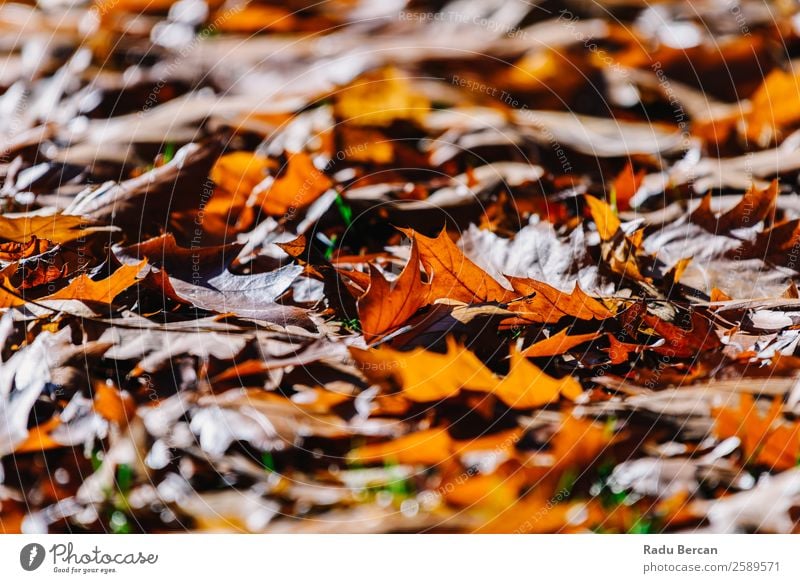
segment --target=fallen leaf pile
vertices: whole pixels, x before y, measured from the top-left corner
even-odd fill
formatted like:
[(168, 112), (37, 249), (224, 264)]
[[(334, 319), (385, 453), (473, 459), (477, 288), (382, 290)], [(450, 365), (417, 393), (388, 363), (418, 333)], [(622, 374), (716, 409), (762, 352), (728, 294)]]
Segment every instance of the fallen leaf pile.
[(3, 65), (0, 80), (0, 532), (509, 532), (513, 533), (800, 532), (800, 201), (800, 79), (792, 67), (800, 56), (800, 15), (791, 2), (683, 3), (463, 0), (448, 2), (213, 0), (54, 0), (0, 5)]

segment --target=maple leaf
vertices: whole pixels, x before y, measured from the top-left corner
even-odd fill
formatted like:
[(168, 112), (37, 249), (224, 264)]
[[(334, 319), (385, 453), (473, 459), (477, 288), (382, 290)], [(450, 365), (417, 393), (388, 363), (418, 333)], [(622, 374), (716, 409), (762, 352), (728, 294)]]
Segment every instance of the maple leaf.
[(643, 276), (640, 270), (638, 259), (642, 253), (643, 231), (639, 230), (631, 235), (626, 235), (621, 229), (621, 223), (615, 211), (606, 203), (590, 195), (584, 196), (601, 239), (601, 248), (603, 260), (613, 272), (637, 282), (649, 291), (655, 291), (650, 284), (650, 279)]
[(41, 299), (44, 300), (77, 300), (111, 304), (115, 297), (138, 281), (138, 275), (148, 262), (144, 260), (135, 265), (124, 265), (120, 267), (109, 277), (98, 281), (92, 280), (88, 275), (83, 274), (73, 280), (64, 288)]
[(428, 286), (422, 282), (419, 266), (419, 255), (417, 242), (412, 242), (410, 258), (403, 270), (392, 284), (387, 281), (377, 268), (370, 264), (370, 281), (367, 292), (356, 302), (364, 338), (369, 342), (402, 324), (424, 305), (428, 294)]
[(444, 228), (434, 239), (415, 232), (411, 229), (399, 229), (418, 246), (421, 262), (430, 276), (430, 284), (428, 290), (428, 301), (432, 302), (438, 299), (447, 298), (467, 303), (490, 302), (501, 302), (508, 301), (514, 297), (513, 293), (505, 288), (474, 263), (467, 258), (449, 237)]

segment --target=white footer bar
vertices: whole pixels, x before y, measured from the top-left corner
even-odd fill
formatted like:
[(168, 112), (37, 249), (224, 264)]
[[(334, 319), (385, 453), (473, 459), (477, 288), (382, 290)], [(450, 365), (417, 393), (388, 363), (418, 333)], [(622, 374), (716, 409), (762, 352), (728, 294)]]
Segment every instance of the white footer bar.
[(571, 581), (583, 576), (587, 582), (693, 581), (800, 581), (800, 538), (790, 535), (380, 535), (113, 535), (44, 536), (0, 535), (0, 580), (11, 581), (95, 580), (140, 583), (147, 581), (223, 582), (252, 581), (254, 576), (267, 581), (290, 580), (331, 583), (410, 583), (436, 581), (493, 583), (502, 577), (510, 581), (537, 581), (549, 576)]

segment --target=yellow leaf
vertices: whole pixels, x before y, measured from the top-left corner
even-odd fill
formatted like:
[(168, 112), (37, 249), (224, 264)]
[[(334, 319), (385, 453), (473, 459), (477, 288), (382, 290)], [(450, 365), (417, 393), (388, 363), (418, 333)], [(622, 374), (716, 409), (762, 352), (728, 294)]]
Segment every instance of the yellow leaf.
[(388, 126), (395, 120), (421, 121), (427, 114), (430, 108), (430, 103), (427, 97), (413, 91), (408, 80), (400, 76), (398, 71), (388, 68), (361, 78), (338, 94), (334, 109), (338, 118), (350, 124), (368, 126)]
[(621, 224), (619, 219), (611, 207), (606, 203), (590, 195), (585, 195), (585, 199), (602, 240), (605, 241), (612, 239), (619, 229)]

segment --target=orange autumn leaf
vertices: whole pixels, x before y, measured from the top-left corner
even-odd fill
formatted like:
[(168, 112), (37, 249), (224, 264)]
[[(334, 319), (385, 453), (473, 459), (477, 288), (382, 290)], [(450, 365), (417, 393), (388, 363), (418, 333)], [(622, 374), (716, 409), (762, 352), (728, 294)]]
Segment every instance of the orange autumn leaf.
[(800, 75), (784, 71), (777, 66), (767, 75), (762, 84), (752, 96), (750, 112), (745, 117), (745, 135), (750, 139), (761, 145), (766, 145), (773, 141), (781, 134), (783, 129), (800, 121)]
[(381, 443), (371, 444), (354, 449), (348, 454), (348, 458), (365, 463), (386, 462), (404, 463), (409, 464), (436, 465), (471, 452), (488, 451), (499, 453), (511, 451), (521, 437), (522, 431), (518, 429), (504, 431), (467, 440), (454, 440), (444, 427), (423, 430)]
[(610, 361), (612, 364), (617, 365), (627, 361), (631, 353), (641, 351), (642, 347), (636, 344), (623, 342), (619, 341), (613, 334), (607, 334), (609, 342), (609, 347), (607, 350)]
[(282, 8), (257, 4), (244, 4), (237, 10), (229, 9), (224, 12), (224, 18), (219, 18), (219, 29), (226, 32), (249, 34), (256, 34), (267, 30), (275, 32), (289, 32), (296, 26), (296, 17), (289, 11)]
[(126, 391), (122, 391), (113, 386), (109, 385), (104, 382), (99, 381), (95, 383), (94, 392), (94, 401), (93, 405), (95, 412), (105, 419), (121, 426), (127, 426), (130, 420), (134, 418), (136, 405), (130, 394)]
[(37, 215), (14, 217), (0, 216), (0, 240), (11, 241), (18, 243), (27, 243), (34, 237), (56, 243), (66, 243), (84, 237), (93, 232), (100, 230), (108, 230), (108, 227), (99, 227), (92, 220), (76, 215), (53, 214), (55, 215)]
[(554, 356), (560, 355), (584, 343), (593, 341), (602, 335), (598, 333), (594, 333), (573, 335), (567, 335), (567, 330), (565, 329), (552, 336), (535, 343), (522, 351), (522, 355), (529, 358), (539, 357)]
[(710, 293), (710, 302), (720, 302), (729, 301), (733, 298), (727, 294), (723, 291), (718, 288), (714, 287)]
[(354, 449), (348, 455), (348, 459), (358, 462), (367, 463), (373, 463), (389, 460), (402, 464), (418, 464), (430, 466), (436, 465), (447, 460), (451, 457), (451, 445), (452, 441), (445, 428), (436, 428), (419, 431), (387, 442), (368, 445)]
[(424, 402), (436, 401), (456, 396), (463, 389), (495, 395), (509, 407), (523, 409), (538, 407), (555, 401), (562, 395), (570, 399), (576, 398), (581, 392), (580, 384), (570, 376), (559, 379), (552, 378), (516, 351), (512, 350), (509, 374), (499, 379), (469, 350), (448, 337), (446, 354), (441, 354), (419, 348), (406, 352), (396, 351), (386, 347), (370, 350), (351, 348), (351, 352), (365, 374), (377, 380), (388, 377), (393, 378), (401, 388), (405, 396), (413, 401)]
[(488, 534), (497, 533), (532, 534), (588, 532), (590, 526), (606, 519), (607, 513), (595, 503), (574, 502), (567, 500), (567, 491), (558, 491), (550, 487), (551, 479), (538, 485), (526, 496), (508, 505), (487, 520), (476, 532)]
[(620, 228), (621, 223), (618, 217), (612, 208), (606, 203), (590, 195), (585, 195), (585, 199), (600, 236), (603, 241), (607, 241), (613, 238)]
[(414, 401), (423, 402), (437, 401), (457, 395), (462, 388), (486, 392), (492, 391), (497, 382), (497, 378), (471, 351), (457, 343), (451, 336), (447, 338), (447, 352), (442, 354), (418, 348), (403, 352), (384, 347), (377, 349), (366, 350), (351, 348), (351, 353), (365, 375), (374, 378), (394, 378), (406, 397)]
[(30, 429), (25, 440), (18, 444), (15, 449), (15, 453), (20, 453), (39, 452), (62, 447), (64, 446), (53, 439), (50, 435), (52, 431), (62, 424), (57, 414), (40, 425)]
[(553, 467), (563, 469), (574, 467), (586, 468), (599, 461), (599, 457), (605, 449), (617, 439), (608, 425), (602, 425), (589, 420), (577, 418), (571, 414), (567, 414), (559, 427), (552, 440), (552, 447), (550, 454), (553, 460)]
[(138, 274), (148, 262), (144, 260), (134, 265), (124, 265), (119, 268), (109, 277), (99, 281), (92, 280), (88, 275), (84, 274), (74, 279), (64, 288), (42, 299), (45, 300), (77, 300), (111, 304), (116, 296), (138, 282)]
[(3, 277), (0, 287), (0, 309), (4, 309), (8, 308), (21, 306), (25, 304), (24, 300), (13, 293), (12, 293), (15, 289), (7, 277)]
[(317, 387), (294, 394), (291, 401), (299, 407), (310, 413), (320, 414), (320, 415), (329, 413), (333, 408), (351, 399), (351, 395), (332, 391), (321, 387)]
[(276, 216), (281, 215), (293, 215), (313, 202), (331, 187), (332, 183), (322, 170), (318, 169), (306, 153), (288, 153), (288, 159), (285, 167), (280, 169), (278, 176), (263, 182), (253, 191), (253, 200), (267, 214)]
[(452, 481), (452, 487), (445, 489), (444, 498), (448, 504), (468, 508), (478, 506), (484, 508), (502, 510), (515, 503), (518, 498), (519, 492), (523, 485), (525, 477), (524, 472), (512, 472), (507, 475), (499, 472), (487, 475), (478, 475), (459, 480), (458, 478)]
[(690, 316), (691, 328), (686, 329), (661, 319), (653, 314), (643, 314), (642, 321), (652, 328), (655, 333), (662, 337), (665, 341), (663, 345), (650, 348), (657, 353), (684, 358), (696, 357), (701, 352), (715, 349), (721, 345), (720, 341), (709, 321), (696, 312), (692, 312)]
[(738, 437), (741, 442), (741, 447), (746, 461), (757, 463), (778, 470), (785, 470), (795, 466), (800, 454), (800, 423), (783, 421), (781, 413), (783, 402), (776, 396), (767, 412), (762, 413), (756, 404), (754, 397), (748, 393), (740, 393), (738, 407), (724, 407), (712, 409), (714, 420), (714, 432), (719, 438)]
[(214, 183), (236, 197), (248, 197), (255, 187), (267, 177), (267, 172), (275, 166), (274, 162), (253, 152), (238, 151), (221, 156), (214, 165), (210, 173), (210, 177)]
[(616, 197), (617, 206), (619, 210), (630, 210), (630, 201), (636, 193), (641, 185), (646, 174), (645, 170), (641, 168), (638, 172), (634, 172), (632, 163), (629, 161), (621, 172), (615, 178), (613, 182), (613, 186)]
[(370, 263), (370, 273), (369, 286), (365, 294), (358, 300), (357, 305), (362, 331), (367, 343), (404, 323), (420, 308), (424, 306), (428, 291), (428, 286), (422, 282), (419, 266), (419, 255), (417, 242), (412, 242), (410, 258), (403, 270), (394, 282), (390, 284), (375, 266)]
[(515, 349), (512, 348), (510, 357), (511, 363), (508, 375), (502, 378), (492, 392), (509, 407), (516, 409), (529, 409), (543, 406), (557, 401), (562, 395), (572, 401), (581, 394), (582, 389), (578, 381), (570, 376), (566, 376), (560, 379), (556, 379), (548, 375)]
[(482, 269), (468, 259), (449, 237), (444, 228), (435, 239), (417, 233), (411, 229), (400, 229), (418, 245), (421, 261), (430, 276), (430, 285), (428, 289), (428, 301), (432, 302), (438, 299), (447, 298), (467, 303), (510, 301), (515, 294), (505, 288)]
[(12, 241), (0, 244), (0, 260), (10, 262), (42, 254), (52, 247), (51, 243), (46, 240), (38, 239), (34, 234), (27, 243), (23, 243)]
[(520, 317), (533, 322), (550, 323), (558, 322), (564, 316), (587, 320), (596, 319), (604, 319), (614, 316), (612, 312), (601, 302), (587, 295), (577, 284), (571, 293), (567, 294), (545, 283), (528, 278), (507, 277), (515, 291), (526, 298), (509, 303), (508, 309), (517, 313)]

